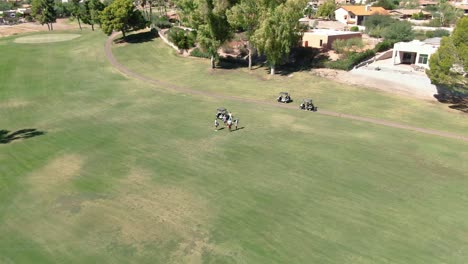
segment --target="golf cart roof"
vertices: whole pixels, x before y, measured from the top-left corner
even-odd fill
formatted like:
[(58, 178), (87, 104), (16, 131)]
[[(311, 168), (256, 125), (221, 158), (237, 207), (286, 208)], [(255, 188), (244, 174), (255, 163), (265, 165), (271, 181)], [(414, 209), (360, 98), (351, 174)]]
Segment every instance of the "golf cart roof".
[(227, 111), (227, 109), (223, 107), (220, 107), (216, 110), (222, 112), (224, 111)]
[(302, 100), (304, 101), (302, 102), (307, 103), (312, 103), (312, 99), (308, 98)]
[(289, 95), (288, 92), (281, 92), (278, 94), (285, 96)]

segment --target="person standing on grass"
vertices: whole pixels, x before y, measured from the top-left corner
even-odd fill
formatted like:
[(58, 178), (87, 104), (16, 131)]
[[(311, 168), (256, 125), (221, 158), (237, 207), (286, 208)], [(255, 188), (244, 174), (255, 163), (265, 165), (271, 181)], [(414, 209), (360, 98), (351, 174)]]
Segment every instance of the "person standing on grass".
[(215, 124), (214, 122), (215, 127), (215, 131), (219, 130), (218, 129), (219, 123), (217, 119), (215, 119)]
[(227, 121), (227, 125), (230, 132), (231, 132), (232, 120), (230, 119)]
[(235, 121), (235, 130), (238, 130), (239, 120), (239, 119), (238, 117)]

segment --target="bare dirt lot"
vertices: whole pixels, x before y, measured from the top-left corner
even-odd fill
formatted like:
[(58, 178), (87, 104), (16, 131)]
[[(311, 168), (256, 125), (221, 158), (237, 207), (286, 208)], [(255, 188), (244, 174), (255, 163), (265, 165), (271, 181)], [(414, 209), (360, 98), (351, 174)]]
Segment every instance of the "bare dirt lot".
[[(0, 37), (5, 37), (7, 36), (33, 32), (48, 31), (47, 25), (41, 25), (37, 23), (33, 22), (29, 22), (27, 23), (23, 23), (15, 25), (0, 25)], [(77, 29), (79, 26), (74, 23), (69, 21), (69, 19), (57, 19), (57, 22), (53, 24), (54, 30), (58, 30)]]

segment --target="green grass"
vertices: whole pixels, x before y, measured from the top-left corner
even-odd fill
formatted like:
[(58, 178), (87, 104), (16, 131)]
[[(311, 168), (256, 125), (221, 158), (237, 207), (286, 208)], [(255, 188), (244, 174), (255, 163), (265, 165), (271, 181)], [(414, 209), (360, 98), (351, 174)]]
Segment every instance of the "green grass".
[(134, 45), (119, 46), (114, 49), (114, 53), (117, 59), (136, 72), (156, 79), (174, 83), (180, 86), (189, 87), (194, 89), (244, 97), (261, 99), (267, 101), (273, 101), (280, 91), (287, 91), (291, 93), (297, 104), (304, 98), (313, 98), (315, 103), (322, 109), (331, 110), (339, 112), (383, 119), (412, 125), (464, 134), (468, 131), (468, 120), (464, 114), (450, 109), (446, 105), (435, 102), (423, 101), (419, 99), (407, 98), (397, 95), (333, 82), (326, 79), (314, 76), (307, 72), (294, 72), (292, 77), (280, 76), (270, 77), (266, 68), (260, 68), (250, 72), (246, 69), (234, 70), (218, 69), (214, 72), (209, 69), (209, 60), (196, 58), (184, 58), (176, 55), (176, 51), (170, 48), (157, 38), (155, 41)]
[[(43, 44), (14, 44), (12, 38), (0, 39), (2, 50), (0, 102), (0, 129), (15, 131), (26, 128), (35, 128), (47, 134), (0, 145), (0, 263), (425, 263), (464, 263), (468, 257), (468, 163), (467, 144), (461, 141), (287, 109), (180, 94), (124, 77), (108, 64), (103, 51), (105, 35), (85, 30), (80, 38), (66, 42)], [(251, 90), (257, 77), (238, 70), (214, 74), (211, 78), (193, 78), (193, 88), (215, 89), (212, 83), (219, 82), (221, 92), (234, 94), (245, 90), (244, 97), (263, 92)], [(147, 58), (154, 59), (154, 75), (187, 84), (188, 80), (178, 79), (165, 68), (161, 56), (181, 63), (183, 67), (209, 75), (200, 60), (181, 60), (165, 48), (152, 50), (159, 43), (122, 45), (117, 51), (129, 58), (128, 49), (149, 48)], [(244, 128), (235, 132), (213, 131), (214, 110), (222, 104), (239, 116)], [(359, 95), (386, 99), (385, 94), (345, 87), (326, 82), (332, 89), (341, 89), (344, 97)], [(457, 114), (440, 111), (450, 131), (462, 131), (465, 120)], [(411, 120), (422, 122), (437, 106), (411, 101), (420, 112), (412, 113)], [(366, 99), (352, 104), (352, 113), (363, 113), (372, 106)], [(378, 109), (372, 115), (391, 118), (397, 115)], [(260, 82), (278, 89), (274, 84), (287, 82), (280, 78)], [(239, 91), (227, 89), (245, 75)], [(325, 82), (299, 73), (303, 81)], [(400, 100), (409, 100), (389, 96), (388, 104)], [(339, 110), (339, 104), (330, 104), (327, 109)], [(136, 65), (140, 52), (128, 63)], [(142, 70), (150, 64), (146, 60), (142, 61)], [(186, 77), (188, 73), (180, 70), (180, 77)]]

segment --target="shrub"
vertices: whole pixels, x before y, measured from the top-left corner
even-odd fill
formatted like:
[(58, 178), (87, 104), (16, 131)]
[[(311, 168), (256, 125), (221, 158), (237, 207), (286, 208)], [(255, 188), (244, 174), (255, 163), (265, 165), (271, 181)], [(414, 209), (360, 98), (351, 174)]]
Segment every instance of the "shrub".
[(412, 25), (409, 22), (405, 21), (397, 21), (387, 27), (386, 27), (383, 33), (383, 37), (387, 40), (390, 40), (395, 42), (406, 41), (410, 41), (414, 39), (414, 33), (412, 29)]
[(204, 52), (198, 48), (196, 48), (191, 51), (190, 56), (202, 58), (211, 58), (211, 57), (208, 53)]
[(180, 28), (178, 28), (172, 27), (168, 32), (168, 37), (170, 41), (176, 45), (179, 49), (186, 50), (190, 48), (195, 46), (195, 40), (194, 33), (193, 33), (188, 30), (184, 30)]
[(424, 24), (424, 26), (433, 27), (440, 27), (442, 26), (440, 20), (441, 19), (431, 19), (429, 22)]
[(379, 43), (374, 47), (374, 51), (377, 52), (382, 52), (391, 49), (396, 42), (389, 40), (385, 40)]
[(166, 17), (153, 16), (152, 19), (152, 25), (156, 27), (161, 29), (170, 28), (173, 26), (172, 23), (170, 23)]
[(424, 13), (421, 11), (418, 13), (416, 13), (412, 14), (412, 19), (418, 20), (422, 20), (425, 19)]
[(433, 38), (434, 36), (434, 31), (426, 31), (425, 34), (426, 37), (429, 38)]
[(355, 32), (359, 32), (359, 27), (357, 26), (352, 26), (350, 29), (350, 31)]
[(450, 36), (450, 32), (448, 30), (442, 29), (437, 29), (433, 31), (433, 37), (439, 37)]
[(339, 54), (344, 53), (345, 49), (345, 40), (341, 39), (336, 39), (332, 44), (332, 48), (335, 52)]
[(376, 54), (374, 50), (367, 50), (363, 52), (353, 52), (344, 58), (336, 61), (329, 61), (324, 64), (327, 68), (343, 70), (350, 70), (356, 65), (372, 57)]
[(364, 46), (363, 42), (361, 38), (350, 38), (352, 39), (342, 40), (340, 39), (336, 40), (332, 43), (332, 47), (336, 52), (337, 53), (347, 53), (355, 51), (356, 49), (360, 49), (364, 47)]

